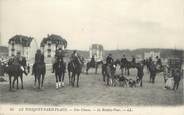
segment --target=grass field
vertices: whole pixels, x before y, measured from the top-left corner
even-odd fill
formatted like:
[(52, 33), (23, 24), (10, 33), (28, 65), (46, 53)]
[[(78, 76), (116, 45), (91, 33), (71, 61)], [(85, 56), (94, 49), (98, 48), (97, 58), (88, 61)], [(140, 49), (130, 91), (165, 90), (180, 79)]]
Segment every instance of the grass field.
[[(8, 82), (4, 82), (0, 83), (0, 104), (27, 104), (50, 105), (103, 105), (101, 106), (107, 105), (111, 105), (122, 106), (126, 105), (147, 106), (155, 106), (159, 105), (170, 106), (182, 105), (184, 97), (183, 96), (183, 80), (180, 81), (180, 85), (178, 91), (168, 90), (164, 89), (164, 83), (162, 74), (158, 74), (156, 78), (156, 83), (154, 84), (149, 83), (149, 74), (145, 71), (143, 82), (143, 87), (132, 88), (114, 87), (107, 87), (102, 80), (102, 76), (99, 72), (96, 76), (93, 70), (89, 70), (89, 75), (81, 74), (79, 88), (74, 87), (74, 88), (68, 85), (68, 76), (66, 73), (65, 80), (65, 87), (57, 90), (55, 88), (55, 78), (54, 74), (52, 74), (48, 68), (44, 84), (44, 90), (34, 89), (33, 84), (34, 77), (30, 75), (24, 77), (24, 88), (22, 91), (21, 89), (9, 92), (9, 86)], [(136, 71), (132, 70), (129, 78), (135, 79)]]

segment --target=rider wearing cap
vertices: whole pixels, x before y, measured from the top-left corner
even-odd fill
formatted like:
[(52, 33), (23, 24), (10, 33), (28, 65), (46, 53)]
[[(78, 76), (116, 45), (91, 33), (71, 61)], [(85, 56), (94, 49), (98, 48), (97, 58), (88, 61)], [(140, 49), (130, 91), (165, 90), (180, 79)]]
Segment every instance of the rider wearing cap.
[(32, 74), (33, 74), (35, 70), (35, 66), (38, 64), (45, 64), (44, 57), (44, 55), (42, 54), (40, 49), (38, 49), (35, 55), (35, 63), (33, 65)]
[(25, 71), (26, 64), (26, 60), (25, 57), (21, 56), (20, 50), (19, 52), (18, 50), (17, 54), (13, 59), (13, 64), (19, 66), (23, 72), (23, 74), (24, 72), (26, 76), (27, 74)]
[(56, 50), (55, 58), (53, 62), (53, 72), (51, 73), (54, 73), (54, 67), (56, 63), (60, 60), (62, 60), (63, 62), (63, 64), (65, 64), (63, 58), (64, 58), (64, 52), (62, 48), (58, 48), (60, 49)]
[(91, 59), (91, 65), (94, 66), (95, 65), (95, 61), (94, 54)]
[(109, 54), (106, 59), (106, 64), (112, 64), (113, 61), (112, 54)]
[(136, 59), (133, 55), (132, 58), (132, 63), (136, 63)]

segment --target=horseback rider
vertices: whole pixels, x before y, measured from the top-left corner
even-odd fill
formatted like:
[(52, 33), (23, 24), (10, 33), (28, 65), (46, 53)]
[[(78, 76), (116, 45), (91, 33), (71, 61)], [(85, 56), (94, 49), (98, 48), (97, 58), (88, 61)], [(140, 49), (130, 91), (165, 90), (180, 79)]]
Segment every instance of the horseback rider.
[(70, 58), (71, 62), (73, 62), (75, 65), (77, 62), (77, 60), (80, 64), (80, 60), (78, 54), (76, 50), (74, 50), (73, 53), (72, 53)]
[(25, 72), (26, 62), (26, 58), (22, 56), (21, 55), (20, 51), (18, 51), (17, 54), (13, 59), (13, 64), (19, 66), (22, 71), (25, 75), (27, 75), (26, 70)]
[(93, 55), (90, 62), (92, 66), (95, 66), (95, 60), (94, 55)]
[(125, 65), (127, 62), (126, 56), (124, 54), (121, 60), (121, 65), (125, 66)]
[(56, 63), (60, 61), (64, 62), (62, 63), (65, 64), (63, 59), (64, 57), (64, 52), (62, 48), (59, 48), (57, 51), (56, 49), (55, 60), (53, 63), (53, 72), (51, 73), (54, 73), (54, 68)]
[(156, 57), (156, 65), (162, 65), (162, 61), (161, 60), (157, 55)]
[(136, 59), (133, 55), (132, 57), (132, 63), (135, 64), (136, 63)]
[(109, 54), (106, 59), (106, 64), (112, 64), (113, 61), (112, 54)]
[(43, 64), (44, 62), (44, 55), (42, 54), (40, 49), (38, 49), (35, 55), (35, 64)]
[(44, 55), (42, 54), (40, 49), (38, 49), (35, 55), (35, 63), (33, 65), (32, 74), (33, 74), (35, 70), (35, 66), (39, 64), (45, 64), (44, 57)]

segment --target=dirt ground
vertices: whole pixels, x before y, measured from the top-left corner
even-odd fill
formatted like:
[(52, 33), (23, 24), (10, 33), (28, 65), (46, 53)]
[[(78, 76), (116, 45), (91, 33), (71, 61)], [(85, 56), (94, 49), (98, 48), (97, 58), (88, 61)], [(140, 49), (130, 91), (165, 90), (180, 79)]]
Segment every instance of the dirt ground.
[[(55, 79), (54, 74), (52, 74), (50, 69), (48, 69), (46, 77), (44, 83), (44, 90), (34, 89), (33, 84), (34, 77), (30, 75), (24, 77), (24, 89), (15, 90), (10, 92), (9, 90), (9, 86), (8, 82), (0, 82), (0, 104), (27, 104), (50, 105), (56, 105), (54, 106), (61, 105), (103, 105), (101, 106), (110, 105), (123, 106), (128, 105), (145, 106), (149, 105), (154, 106), (162, 105), (167, 106), (183, 105), (183, 80), (180, 81), (180, 85), (178, 90), (176, 91), (164, 89), (164, 83), (162, 74), (158, 74), (156, 78), (156, 83), (154, 84), (149, 83), (149, 74), (145, 71), (143, 83), (143, 87), (132, 88), (114, 87), (107, 87), (102, 80), (102, 76), (99, 72), (96, 76), (93, 69), (89, 71), (89, 75), (81, 74), (79, 88), (75, 87), (74, 88), (68, 85), (68, 76), (66, 73), (65, 80), (65, 87), (61, 88), (57, 90), (55, 88)], [(131, 78), (135, 79), (136, 71), (131, 69), (131, 75), (127, 78)], [(7, 79), (7, 77), (4, 78)]]

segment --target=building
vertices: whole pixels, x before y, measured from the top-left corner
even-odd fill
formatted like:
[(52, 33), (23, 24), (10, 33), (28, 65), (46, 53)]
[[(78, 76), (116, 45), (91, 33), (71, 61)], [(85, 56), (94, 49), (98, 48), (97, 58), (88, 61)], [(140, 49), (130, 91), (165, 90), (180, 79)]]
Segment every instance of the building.
[(160, 52), (157, 52), (151, 51), (149, 52), (145, 52), (144, 55), (144, 59), (148, 59), (150, 57), (154, 60), (156, 60), (157, 55), (160, 59)]
[(89, 58), (92, 58), (93, 55), (95, 58), (95, 60), (103, 60), (103, 46), (100, 44), (92, 44), (89, 49)]
[(67, 45), (67, 41), (63, 38), (57, 35), (53, 34), (50, 35), (49, 34), (46, 38), (42, 38), (44, 39), (42, 40), (40, 45), (41, 47), (42, 52), (43, 52), (46, 59), (47, 59), (51, 58), (55, 56), (55, 53), (57, 49), (62, 48), (63, 50), (66, 49)]
[(15, 56), (17, 52), (21, 52), (21, 55), (25, 57), (26, 57), (27, 60), (33, 60), (37, 49), (39, 48), (35, 39), (31, 37), (29, 37), (22, 35), (17, 35), (13, 36), (13, 37), (9, 39), (8, 44), (8, 53), (9, 51), (8, 55), (11, 56)]

